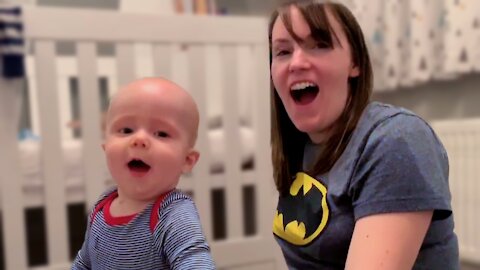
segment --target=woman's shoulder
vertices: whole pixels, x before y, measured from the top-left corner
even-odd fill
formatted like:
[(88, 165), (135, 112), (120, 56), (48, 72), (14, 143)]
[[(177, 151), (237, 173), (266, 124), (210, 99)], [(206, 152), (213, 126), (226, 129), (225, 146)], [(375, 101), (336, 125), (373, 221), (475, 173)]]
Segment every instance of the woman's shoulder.
[[(389, 104), (377, 102), (371, 102), (364, 111), (360, 121), (361, 122), (371, 123), (371, 125), (374, 125), (392, 118), (399, 116), (403, 119), (404, 118), (410, 118), (407, 116), (412, 116), (419, 119), (423, 120), (417, 115), (413, 112), (405, 108), (396, 106)], [(401, 117), (406, 116), (408, 117)]]
[(373, 133), (384, 136), (389, 134), (392, 135), (397, 135), (415, 133), (421, 130), (424, 132), (434, 134), (429, 124), (419, 116), (410, 110), (392, 105), (378, 102), (371, 102), (365, 109), (354, 133), (354, 136), (368, 137)]
[(359, 121), (351, 139), (348, 149), (353, 150), (358, 153), (358, 149), (362, 149), (363, 153), (368, 152), (368, 149), (380, 147), (386, 151), (395, 151), (400, 147), (407, 147), (411, 149), (422, 149), (427, 147), (436, 149), (443, 153), (444, 151), (441, 143), (434, 131), (426, 121), (414, 113), (406, 109), (387, 104), (373, 102), (368, 105)]

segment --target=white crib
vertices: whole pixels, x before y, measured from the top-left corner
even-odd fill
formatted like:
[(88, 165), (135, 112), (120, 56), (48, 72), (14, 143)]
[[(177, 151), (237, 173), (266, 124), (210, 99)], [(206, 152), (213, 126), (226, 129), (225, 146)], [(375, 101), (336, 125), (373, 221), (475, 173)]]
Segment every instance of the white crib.
[[(26, 243), (24, 210), (38, 206), (45, 209), (47, 253), (47, 263), (34, 269), (68, 269), (70, 264), (67, 204), (85, 202), (88, 210), (106, 187), (111, 184), (100, 147), (102, 135), (100, 125), (101, 114), (98, 77), (108, 80), (107, 95), (113, 94), (119, 86), (136, 78), (146, 76), (161, 76), (174, 80), (191, 92), (198, 104), (202, 118), (197, 146), (201, 153), (201, 158), (193, 173), (181, 180), (180, 188), (193, 194), (201, 217), (204, 230), (211, 245), (214, 258), (219, 268), (230, 269), (280, 269), (285, 267), (271, 234), (271, 225), (274, 209), (274, 196), (269, 141), (270, 128), (267, 25), (263, 18), (243, 17), (212, 17), (206, 16), (133, 14), (104, 11), (25, 7), (23, 11), (25, 37), (33, 47), (33, 54), (27, 57), (27, 78), (30, 96), (29, 105), (33, 131), (41, 138), (37, 141), (18, 142), (12, 128), (15, 123), (0, 123), (0, 142), (1, 198), (5, 269), (29, 269)], [(81, 139), (75, 138), (66, 124), (71, 118), (71, 99), (67, 80), (77, 77), (82, 131)], [(60, 57), (56, 55), (55, 43), (61, 41), (74, 42), (76, 49), (76, 57)], [(214, 237), (217, 208), (224, 208), (225, 235), (219, 239)], [(115, 57), (97, 57), (96, 45), (101, 42), (113, 43)], [(224, 190), (224, 204), (212, 199), (212, 193)], [(14, 83), (2, 83), (2, 88), (19, 87)], [(16, 109), (5, 106), (2, 112)], [(214, 130), (211, 122), (217, 122)]]
[(449, 157), (450, 171), (450, 187), (452, 195), (452, 205), (454, 213), (455, 229), (459, 240), (460, 256), (462, 260), (478, 264), (480, 264), (480, 233), (478, 229), (480, 221), (479, 211), (480, 203), (480, 185), (479, 181), (480, 175), (479, 169), (480, 165), (480, 119), (451, 119), (432, 122), (432, 126), (445, 146)]

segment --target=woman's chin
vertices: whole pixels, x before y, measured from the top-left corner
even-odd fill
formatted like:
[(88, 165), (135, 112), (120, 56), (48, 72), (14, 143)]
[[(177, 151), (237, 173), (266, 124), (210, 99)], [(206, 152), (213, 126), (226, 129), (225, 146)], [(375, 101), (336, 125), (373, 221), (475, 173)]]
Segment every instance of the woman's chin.
[(320, 124), (306, 123), (299, 123), (297, 124), (296, 125), (297, 129), (302, 132), (307, 134), (314, 143), (321, 143), (325, 141), (328, 136), (328, 130), (330, 129), (321, 129), (319, 128)]

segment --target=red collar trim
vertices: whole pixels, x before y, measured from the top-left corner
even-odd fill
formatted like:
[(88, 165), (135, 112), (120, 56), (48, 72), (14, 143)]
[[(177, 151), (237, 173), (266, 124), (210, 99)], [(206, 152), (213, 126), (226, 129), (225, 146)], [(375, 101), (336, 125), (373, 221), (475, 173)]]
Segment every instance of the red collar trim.
[(111, 226), (122, 225), (128, 224), (132, 219), (136, 217), (138, 213), (130, 215), (124, 216), (120, 216), (116, 217), (112, 216), (110, 211), (111, 205), (113, 201), (117, 196), (118, 198), (118, 193), (114, 192), (115, 195), (107, 197), (106, 200), (103, 210), (104, 218), (107, 224)]
[[(113, 217), (110, 212), (111, 204), (116, 197), (118, 197), (118, 191), (114, 191), (99, 202), (95, 208), (91, 216), (91, 224), (95, 217), (96, 213), (103, 209), (104, 218), (107, 224), (111, 226), (120, 225), (124, 225), (130, 222), (138, 213), (132, 215), (117, 217)], [(166, 196), (173, 191), (170, 191), (165, 193), (158, 197), (153, 206), (150, 218), (150, 230), (153, 232), (157, 223), (159, 219), (159, 210)]]

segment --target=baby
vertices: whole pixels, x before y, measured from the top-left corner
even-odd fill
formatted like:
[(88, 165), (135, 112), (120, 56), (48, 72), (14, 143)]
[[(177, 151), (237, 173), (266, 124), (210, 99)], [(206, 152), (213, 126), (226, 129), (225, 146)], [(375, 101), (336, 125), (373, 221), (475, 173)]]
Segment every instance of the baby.
[(197, 210), (192, 200), (186, 195), (176, 189), (180, 176), (191, 171), (199, 157), (199, 153), (194, 149), (199, 121), (199, 113), (195, 102), (187, 92), (173, 82), (159, 78), (146, 78), (132, 82), (119, 91), (112, 99), (106, 115), (105, 140), (103, 146), (109, 170), (116, 184), (116, 188), (105, 193), (95, 206), (90, 216), (84, 243), (73, 264), (72, 269), (215, 269), (208, 244), (203, 234)]

